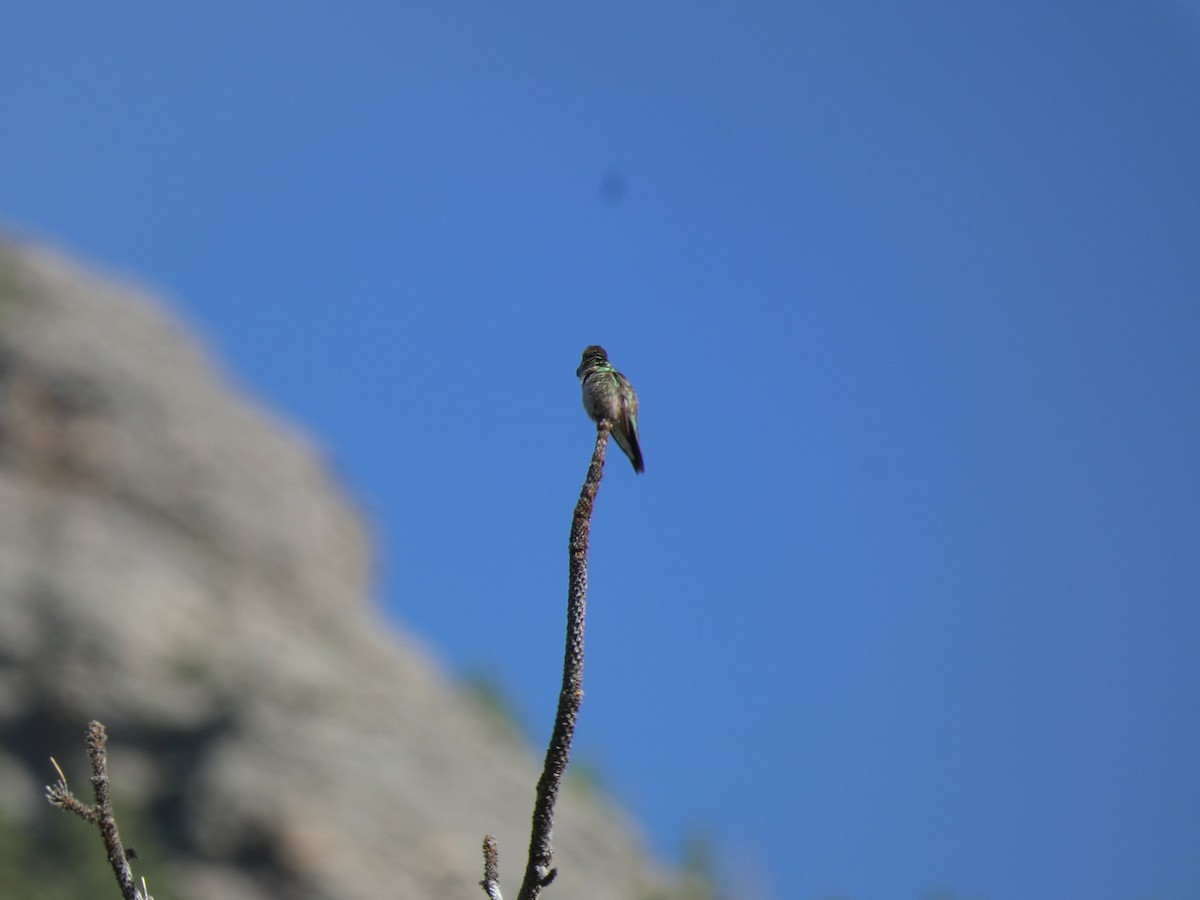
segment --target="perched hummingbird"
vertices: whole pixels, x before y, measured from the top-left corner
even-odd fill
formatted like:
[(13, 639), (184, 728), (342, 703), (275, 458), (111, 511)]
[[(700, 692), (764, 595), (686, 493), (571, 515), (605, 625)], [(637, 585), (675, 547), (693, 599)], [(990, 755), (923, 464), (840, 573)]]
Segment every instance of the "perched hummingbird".
[(593, 344), (583, 351), (582, 359), (576, 373), (581, 379), (583, 406), (590, 417), (597, 422), (606, 419), (610, 422), (612, 436), (630, 460), (636, 473), (644, 472), (643, 459), (639, 444), (637, 421), (638, 401), (630, 382), (610, 364), (605, 349)]

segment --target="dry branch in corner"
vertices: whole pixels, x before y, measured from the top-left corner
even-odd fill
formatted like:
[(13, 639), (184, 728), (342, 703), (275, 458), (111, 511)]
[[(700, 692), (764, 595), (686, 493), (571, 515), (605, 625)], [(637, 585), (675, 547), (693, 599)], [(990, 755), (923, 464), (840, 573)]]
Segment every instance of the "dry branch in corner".
[(143, 879), (141, 892), (137, 888), (129, 862), (132, 850), (127, 851), (121, 843), (117, 824), (111, 801), (109, 778), (107, 770), (107, 733), (102, 723), (93, 720), (89, 723), (86, 743), (92, 769), (91, 780), (96, 801), (95, 806), (88, 806), (78, 799), (69, 788), (64, 774), (55, 760), (51, 760), (59, 776), (55, 783), (46, 787), (46, 797), (51, 804), (76, 815), (98, 828), (119, 886), (125, 900), (152, 900)]

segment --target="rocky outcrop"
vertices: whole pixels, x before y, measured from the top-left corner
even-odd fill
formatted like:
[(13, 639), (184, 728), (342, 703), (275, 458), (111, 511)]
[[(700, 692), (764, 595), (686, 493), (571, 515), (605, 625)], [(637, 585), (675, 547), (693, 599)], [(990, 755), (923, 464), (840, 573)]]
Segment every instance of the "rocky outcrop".
[[(87, 720), (98, 718), (109, 728), (112, 777), (126, 841), (147, 848), (135, 869), (159, 896), (256, 900), (267, 898), (481, 897), (481, 838), (492, 831), (500, 840), (502, 883), (514, 896), (523, 862), (538, 762), (527, 747), (456, 690), (412, 641), (383, 624), (367, 602), (370, 547), (362, 522), (305, 440), (233, 389), (183, 328), (141, 291), (91, 273), (45, 249), (0, 242), (0, 793), (0, 816), (19, 832), (35, 833), (44, 816), (68, 817), (45, 804), (42, 787), (54, 777), (47, 757), (57, 755), (81, 797), (90, 798), (82, 742)], [(668, 882), (647, 861), (626, 821), (600, 797), (567, 785), (556, 824), (558, 878), (546, 897), (634, 898), (670, 894)], [(100, 856), (98, 838), (85, 846)]]

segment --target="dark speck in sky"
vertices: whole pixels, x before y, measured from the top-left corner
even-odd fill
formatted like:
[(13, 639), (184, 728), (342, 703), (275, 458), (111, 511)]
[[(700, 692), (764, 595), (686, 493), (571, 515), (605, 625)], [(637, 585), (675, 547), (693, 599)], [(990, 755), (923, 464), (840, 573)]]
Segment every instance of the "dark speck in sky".
[(627, 181), (623, 172), (616, 168), (611, 168), (604, 175), (601, 181), (600, 188), (601, 195), (605, 200), (614, 205), (618, 204), (623, 200), (627, 187)]

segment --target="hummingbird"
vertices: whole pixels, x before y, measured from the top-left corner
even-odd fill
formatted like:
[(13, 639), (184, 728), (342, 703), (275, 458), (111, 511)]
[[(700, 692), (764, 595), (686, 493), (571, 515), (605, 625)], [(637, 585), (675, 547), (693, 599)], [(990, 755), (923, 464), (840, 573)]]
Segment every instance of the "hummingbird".
[(581, 378), (583, 406), (593, 421), (609, 420), (613, 437), (630, 460), (636, 473), (644, 472), (643, 459), (639, 444), (637, 420), (638, 402), (636, 394), (627, 378), (612, 366), (604, 349), (597, 345), (590, 345), (583, 352), (582, 359), (576, 373)]

